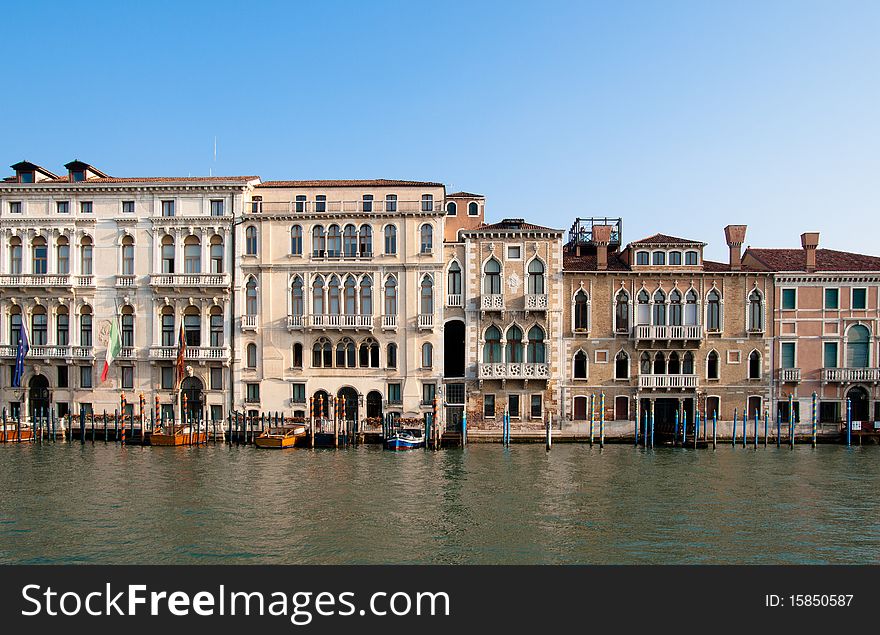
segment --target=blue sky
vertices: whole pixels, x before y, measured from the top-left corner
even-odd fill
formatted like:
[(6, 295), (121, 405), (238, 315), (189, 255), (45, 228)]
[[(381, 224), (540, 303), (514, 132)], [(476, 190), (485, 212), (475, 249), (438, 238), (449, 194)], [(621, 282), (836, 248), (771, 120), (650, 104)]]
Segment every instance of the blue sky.
[[(820, 230), (821, 246), (879, 254), (880, 198), (880, 2), (461, 2), (377, 2), (267, 3), (253, 2), (13, 3), (4, 7), (0, 44), (6, 69), (0, 112), (3, 116), (2, 157), (7, 166), (23, 158), (57, 169), (74, 157), (93, 163), (113, 175), (257, 174), (265, 178), (401, 178), (445, 181), (450, 187), (486, 194), (488, 218), (521, 217), (567, 230), (575, 216), (623, 216), (625, 241), (660, 232), (707, 240), (711, 258), (726, 258), (722, 227), (729, 223), (749, 224), (748, 243), (757, 246), (798, 246), (801, 231)], [(212, 157), (214, 136), (218, 138), (218, 160)]]

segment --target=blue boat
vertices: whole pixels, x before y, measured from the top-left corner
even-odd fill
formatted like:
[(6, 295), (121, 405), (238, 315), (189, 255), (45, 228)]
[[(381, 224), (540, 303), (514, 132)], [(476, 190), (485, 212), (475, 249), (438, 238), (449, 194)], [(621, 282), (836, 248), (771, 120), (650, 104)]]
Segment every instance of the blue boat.
[(421, 430), (415, 429), (402, 429), (396, 431), (389, 437), (385, 439), (384, 444), (385, 449), (392, 450), (406, 450), (422, 448), (425, 444), (425, 440)]

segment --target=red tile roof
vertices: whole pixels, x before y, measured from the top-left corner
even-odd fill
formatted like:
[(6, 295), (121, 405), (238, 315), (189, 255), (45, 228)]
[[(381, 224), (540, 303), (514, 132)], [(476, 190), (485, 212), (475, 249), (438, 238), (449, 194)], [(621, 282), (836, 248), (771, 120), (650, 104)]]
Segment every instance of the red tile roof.
[(524, 219), (504, 219), (498, 222), (490, 224), (484, 223), (470, 231), (535, 231), (558, 232), (562, 232), (563, 230), (549, 228), (547, 227), (525, 222)]
[(471, 193), (462, 191), (451, 193), (452, 194), (447, 194), (447, 198), (477, 198), (481, 199), (485, 197), (480, 194)]
[(290, 180), (268, 181), (261, 183), (260, 187), (273, 187), (308, 188), (331, 187), (381, 187), (412, 186), (443, 187), (443, 183), (404, 180), (382, 179), (346, 179), (342, 180)]
[[(816, 253), (817, 271), (880, 271), (880, 257), (826, 249), (817, 249)], [(747, 248), (745, 257), (750, 256), (756, 260), (764, 271), (806, 271), (806, 259), (805, 250), (796, 248), (780, 249), (765, 249)]]
[(695, 245), (704, 245), (705, 243), (698, 241), (671, 236), (658, 233), (651, 236), (632, 242), (631, 245), (680, 245), (684, 244)]
[[(566, 271), (595, 271), (597, 270), (595, 253), (584, 255), (577, 255), (574, 251), (565, 250), (563, 254), (563, 269)], [(629, 265), (622, 260), (619, 252), (608, 252), (608, 271), (630, 271)]]
[[(103, 184), (126, 183), (172, 183), (195, 182), (228, 182), (232, 181), (245, 183), (256, 180), (260, 180), (258, 176), (213, 176), (209, 177), (201, 176), (196, 177), (184, 176), (178, 177), (108, 177), (92, 178), (82, 181), (72, 182), (76, 184)], [(39, 182), (36, 185), (48, 183), (71, 183), (69, 175), (55, 179)]]

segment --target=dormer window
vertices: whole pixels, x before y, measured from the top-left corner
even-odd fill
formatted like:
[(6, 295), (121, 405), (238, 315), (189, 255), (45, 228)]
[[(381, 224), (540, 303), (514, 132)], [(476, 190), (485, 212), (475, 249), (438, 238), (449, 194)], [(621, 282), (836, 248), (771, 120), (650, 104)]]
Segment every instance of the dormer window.
[(75, 170), (71, 172), (71, 181), (78, 182), (85, 181), (86, 175), (84, 170)]
[(34, 183), (35, 179), (35, 175), (34, 172), (19, 172), (19, 183)]
[(648, 265), (650, 261), (649, 260), (649, 253), (646, 251), (640, 251), (636, 253), (636, 265)]

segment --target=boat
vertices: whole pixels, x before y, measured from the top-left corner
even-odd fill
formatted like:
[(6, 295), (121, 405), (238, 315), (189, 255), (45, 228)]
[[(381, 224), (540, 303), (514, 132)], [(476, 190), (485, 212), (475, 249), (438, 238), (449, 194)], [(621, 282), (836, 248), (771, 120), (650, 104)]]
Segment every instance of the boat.
[(390, 450), (408, 450), (421, 448), (425, 446), (425, 439), (420, 429), (401, 429), (396, 431), (384, 441), (384, 448)]
[(195, 430), (190, 426), (175, 425), (173, 426), (160, 426), (152, 432), (149, 438), (149, 442), (151, 446), (175, 446), (194, 445), (207, 443), (207, 432)]
[(0, 424), (0, 443), (22, 442), (31, 441), (33, 438), (33, 430), (28, 426), (23, 425), (20, 427), (13, 425), (5, 424)]
[(257, 448), (278, 449), (283, 449), (293, 447), (304, 444), (307, 433), (307, 429), (305, 424), (295, 424), (292, 426), (283, 426), (268, 428), (254, 440)]

